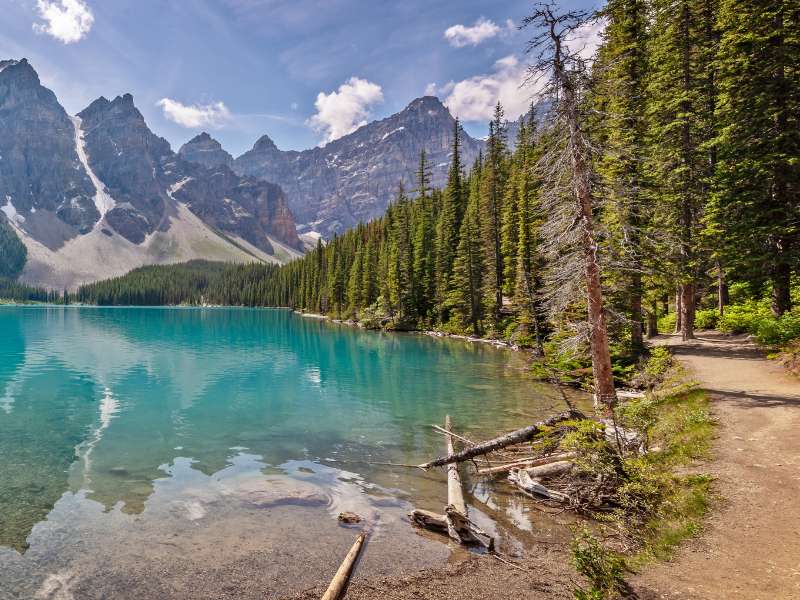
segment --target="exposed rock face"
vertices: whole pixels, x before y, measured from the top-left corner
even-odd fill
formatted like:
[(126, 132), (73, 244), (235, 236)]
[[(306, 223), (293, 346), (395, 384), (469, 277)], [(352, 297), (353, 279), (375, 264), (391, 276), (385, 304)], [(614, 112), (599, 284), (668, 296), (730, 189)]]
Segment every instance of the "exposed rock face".
[(80, 163), (76, 150), (74, 125), (52, 91), (42, 86), (34, 69), (24, 60), (0, 62), (0, 207), (5, 207), (6, 216), (22, 227), (37, 211), (50, 212), (64, 225), (51, 242), (57, 246), (66, 239), (88, 232), (101, 217), (95, 205), (93, 185)]
[(142, 115), (135, 106), (131, 94), (126, 94), (111, 101), (101, 97), (79, 114), (90, 167), (107, 188), (116, 205), (106, 216), (108, 223), (121, 235), (135, 244), (141, 244), (146, 236), (161, 226), (166, 204), (164, 164), (173, 154), (167, 141), (153, 134), (147, 126)]
[(254, 246), (271, 254), (275, 250), (269, 241), (269, 235), (297, 250), (302, 250), (303, 246), (297, 235), (295, 223), (281, 188), (274, 184), (235, 174), (229, 167), (222, 165), (210, 169), (197, 165), (183, 164), (181, 170), (186, 176), (173, 186), (172, 196), (185, 204), (206, 223), (217, 229), (245, 240)]
[[(287, 194), (290, 207), (296, 219), (328, 237), (356, 224), (382, 215), (395, 195), (401, 180), (408, 188), (412, 187), (420, 153), (424, 149), (428, 155), (433, 186), (441, 186), (446, 183), (453, 133), (453, 117), (436, 97), (426, 96), (413, 101), (403, 111), (385, 119), (368, 124), (350, 134), (321, 147), (300, 152), (279, 150), (268, 136), (261, 137), (252, 149), (235, 160), (233, 170), (279, 184)], [(468, 166), (475, 160), (484, 143), (462, 133), (462, 162)]]
[[(270, 238), (289, 247), (280, 252), (282, 259), (303, 248), (286, 200), (279, 186), (235, 174), (227, 165), (231, 158), (208, 136), (198, 136), (194, 145), (220, 149), (222, 165), (210, 169), (186, 160), (172, 151), (167, 141), (151, 132), (129, 93), (111, 100), (101, 97), (72, 119), (68, 116), (53, 93), (41, 85), (34, 69), (25, 61), (0, 61), (0, 217), (10, 224), (32, 255), (23, 277), (40, 285), (66, 285), (94, 279), (94, 273), (106, 277), (143, 264), (198, 258), (240, 260), (272, 258), (276, 253)], [(81, 264), (73, 266), (76, 256)]]
[(185, 160), (211, 168), (223, 165), (232, 167), (234, 161), (233, 156), (223, 149), (219, 142), (213, 138), (208, 133), (203, 132), (182, 146), (178, 153)]

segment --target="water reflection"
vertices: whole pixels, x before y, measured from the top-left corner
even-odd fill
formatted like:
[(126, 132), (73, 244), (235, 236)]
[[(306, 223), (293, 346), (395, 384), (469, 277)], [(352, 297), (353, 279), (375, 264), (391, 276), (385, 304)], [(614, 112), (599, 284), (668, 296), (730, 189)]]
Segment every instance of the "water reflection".
[[(152, 524), (179, 513), (183, 523), (197, 524), (248, 509), (223, 491), (233, 472), (251, 496), (303, 484), (325, 497), (325, 505), (302, 503), (302, 511), (328, 511), (346, 505), (346, 498), (383, 497), (398, 518), (411, 498), (417, 504), (441, 505), (439, 475), (371, 468), (364, 461), (413, 462), (441, 451), (441, 439), (427, 427), (449, 413), (464, 425), (490, 422), (491, 429), (518, 424), (520, 412), (537, 415), (551, 412), (562, 403), (560, 392), (528, 380), (519, 357), (487, 348), (421, 336), (376, 334), (301, 318), (286, 311), (258, 310), (1, 308), (0, 313), (0, 454), (4, 462), (0, 491), (0, 545), (20, 550), (52, 550), (53, 537), (35, 535), (39, 528), (57, 528), (68, 505), (86, 520), (69, 535), (91, 540), (90, 529), (109, 539), (125, 516), (145, 515)], [(469, 434), (482, 435), (481, 426), (472, 426)], [(99, 507), (104, 519), (86, 506)], [(356, 487), (340, 487), (342, 478)], [(172, 506), (161, 514), (155, 506)], [(131, 532), (116, 531), (124, 540)]]

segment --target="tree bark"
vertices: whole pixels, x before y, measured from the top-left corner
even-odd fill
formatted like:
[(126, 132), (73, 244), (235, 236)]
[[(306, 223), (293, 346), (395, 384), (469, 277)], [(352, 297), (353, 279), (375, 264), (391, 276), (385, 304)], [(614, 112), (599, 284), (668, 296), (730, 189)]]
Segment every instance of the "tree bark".
[(575, 410), (570, 410), (558, 414), (543, 421), (475, 445), (454, 454), (438, 458), (420, 465), (419, 468), (424, 470), (457, 462), (463, 462), (515, 444), (526, 442), (532, 439), (545, 428), (553, 426), (560, 422), (571, 419), (584, 419), (585, 415)]
[(694, 284), (689, 283), (681, 285), (681, 335), (683, 340), (695, 339), (694, 330), (695, 304), (695, 288)]
[(720, 262), (716, 261), (717, 275), (717, 297), (718, 311), (720, 316), (724, 315), (725, 306), (727, 306), (729, 302), (729, 293), (725, 275)]
[(683, 313), (682, 304), (682, 297), (680, 287), (676, 289), (675, 302), (675, 310), (676, 318), (675, 329), (674, 333), (676, 334), (681, 333), (682, 329), (682, 317)]
[(633, 274), (631, 284), (632, 288), (631, 305), (631, 344), (634, 352), (639, 352), (644, 348), (643, 335), (643, 321), (642, 298), (642, 276), (639, 272)]
[(647, 312), (647, 336), (650, 340), (658, 335), (657, 316), (655, 306), (654, 309)]
[(778, 317), (791, 310), (791, 301), (790, 288), (791, 270), (788, 264), (784, 263), (780, 263), (775, 266), (773, 277), (773, 284), (771, 308), (774, 315)]

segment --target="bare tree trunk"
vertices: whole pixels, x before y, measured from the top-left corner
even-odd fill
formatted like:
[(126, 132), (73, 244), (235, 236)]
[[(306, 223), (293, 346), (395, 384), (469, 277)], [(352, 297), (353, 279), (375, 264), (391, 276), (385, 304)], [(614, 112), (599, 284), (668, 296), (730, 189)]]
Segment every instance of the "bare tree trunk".
[(573, 93), (568, 93), (565, 101), (570, 108), (569, 115), (571, 158), (573, 174), (573, 186), (575, 198), (578, 205), (585, 263), (585, 273), (587, 289), (588, 317), (596, 404), (603, 403), (610, 414), (616, 400), (603, 299), (599, 265), (597, 260), (598, 248), (594, 230), (589, 166), (587, 160), (587, 154), (577, 115)]
[(717, 259), (716, 263), (717, 273), (717, 297), (718, 311), (720, 316), (724, 315), (724, 308), (729, 304), (729, 293), (725, 275), (720, 262)]
[(695, 304), (695, 285), (690, 283), (681, 285), (681, 335), (683, 340), (695, 339), (694, 330)]
[(775, 266), (773, 277), (773, 284), (771, 308), (774, 315), (778, 317), (791, 310), (790, 282), (791, 276), (791, 270), (788, 264), (782, 262)]
[(631, 318), (631, 342), (634, 352), (639, 352), (644, 347), (643, 336), (643, 321), (642, 298), (642, 276), (637, 272), (632, 277)]
[(668, 294), (664, 294), (661, 299), (662, 305), (663, 314), (668, 316), (669, 312), (669, 296)]
[(647, 311), (647, 336), (650, 340), (658, 335), (657, 312), (657, 302), (653, 301), (651, 310)]
[(683, 313), (682, 306), (682, 297), (680, 287), (676, 289), (675, 300), (675, 307), (676, 321), (674, 334), (681, 333), (682, 329), (682, 317)]

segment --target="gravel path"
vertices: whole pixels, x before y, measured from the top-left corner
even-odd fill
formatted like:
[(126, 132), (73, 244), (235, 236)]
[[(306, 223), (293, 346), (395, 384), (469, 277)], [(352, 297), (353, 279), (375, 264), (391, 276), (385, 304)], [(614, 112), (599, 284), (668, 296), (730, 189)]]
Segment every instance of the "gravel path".
[(715, 332), (699, 332), (697, 340), (684, 343), (677, 336), (661, 336), (656, 342), (669, 345), (711, 395), (713, 411), (720, 425), (709, 469), (716, 478), (715, 488), (720, 504), (711, 514), (705, 534), (683, 545), (672, 562), (655, 565), (637, 577), (633, 585), (642, 600), (669, 599), (716, 599), (723, 598), (757, 600), (800, 599), (800, 382), (784, 372), (780, 366), (769, 361), (743, 336), (728, 336)]

